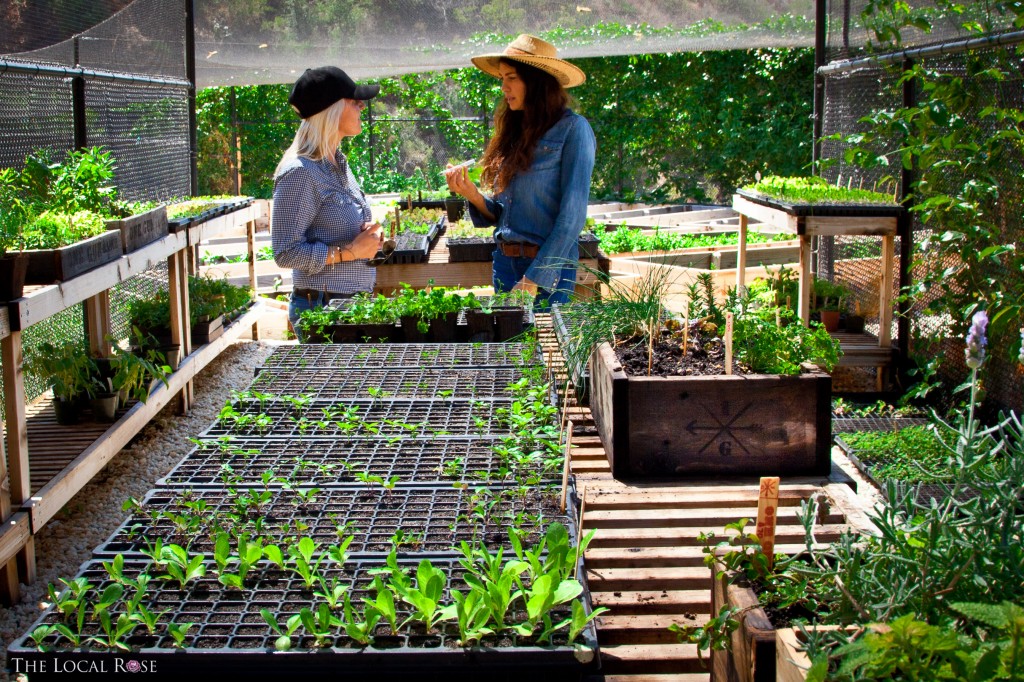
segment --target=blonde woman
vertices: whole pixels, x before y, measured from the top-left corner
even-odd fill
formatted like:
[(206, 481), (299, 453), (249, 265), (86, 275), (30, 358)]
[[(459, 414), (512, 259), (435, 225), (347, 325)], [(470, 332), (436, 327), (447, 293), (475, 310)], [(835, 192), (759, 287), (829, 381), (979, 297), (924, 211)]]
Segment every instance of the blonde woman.
[(275, 263), (292, 269), (293, 290), (289, 306), (289, 319), (300, 341), (303, 335), (296, 322), (304, 310), (321, 307), (333, 298), (347, 298), (358, 292), (372, 292), (375, 282), (375, 269), (366, 263), (377, 253), (383, 239), (381, 225), (372, 222), (369, 204), (339, 147), (343, 138), (360, 134), (362, 130), (360, 115), (367, 102), (379, 93), (379, 85), (358, 85), (340, 68), (329, 66), (306, 70), (294, 84), (288, 102), (303, 119), (295, 137), (276, 168), (272, 218), (272, 245)]

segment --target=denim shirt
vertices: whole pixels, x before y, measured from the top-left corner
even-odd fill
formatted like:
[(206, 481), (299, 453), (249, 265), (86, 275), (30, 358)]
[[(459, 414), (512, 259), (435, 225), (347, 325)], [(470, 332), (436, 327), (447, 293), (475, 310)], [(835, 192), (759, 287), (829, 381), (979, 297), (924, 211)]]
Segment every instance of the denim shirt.
[(539, 140), (531, 165), (527, 171), (516, 173), (506, 188), (492, 198), (485, 197), (486, 208), (497, 220), (489, 221), (470, 203), (470, 215), (476, 227), (496, 225), (495, 237), (504, 241), (529, 242), (540, 246), (538, 254), (526, 272), (526, 277), (544, 290), (553, 290), (561, 270), (568, 262), (578, 261), (578, 236), (585, 225), (592, 173), (595, 161), (596, 141), (593, 131), (585, 118), (567, 109), (561, 119)]

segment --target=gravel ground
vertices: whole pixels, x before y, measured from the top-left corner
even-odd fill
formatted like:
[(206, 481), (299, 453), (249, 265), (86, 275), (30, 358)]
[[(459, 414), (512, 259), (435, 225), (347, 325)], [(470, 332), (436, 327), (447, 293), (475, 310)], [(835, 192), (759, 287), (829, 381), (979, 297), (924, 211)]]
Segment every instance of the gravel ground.
[(187, 417), (176, 414), (173, 404), (163, 410), (88, 484), (35, 537), (38, 578), (33, 585), (22, 585), (22, 601), (12, 608), (0, 608), (0, 636), (3, 646), (0, 656), (0, 682), (7, 682), (10, 678), (5, 671), (7, 646), (26, 631), (39, 614), (48, 583), (56, 583), (59, 577), (73, 577), (82, 563), (91, 558), (92, 550), (112, 533), (128, 515), (120, 509), (123, 501), (130, 497), (141, 497), (192, 448), (189, 438), (197, 435), (213, 421), (231, 391), (245, 388), (252, 381), (254, 368), (262, 363), (282, 343), (271, 341), (243, 341), (230, 346), (195, 379), (195, 404)]

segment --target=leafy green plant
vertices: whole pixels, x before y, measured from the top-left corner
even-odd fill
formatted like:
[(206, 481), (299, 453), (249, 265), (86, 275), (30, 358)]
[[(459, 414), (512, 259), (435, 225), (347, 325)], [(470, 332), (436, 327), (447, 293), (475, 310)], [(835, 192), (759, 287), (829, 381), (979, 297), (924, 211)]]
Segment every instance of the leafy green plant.
[(28, 354), (25, 364), (26, 370), (38, 376), (47, 378), (50, 382), (55, 397), (69, 400), (79, 395), (93, 395), (99, 386), (94, 378), (98, 375), (98, 370), (87, 349), (82, 341), (68, 340), (58, 346), (48, 341), (41, 343)]
[(891, 194), (885, 194), (871, 190), (834, 185), (819, 176), (792, 177), (766, 176), (752, 185), (745, 185), (742, 189), (757, 193), (772, 198), (795, 204), (871, 204), (894, 205), (897, 203)]

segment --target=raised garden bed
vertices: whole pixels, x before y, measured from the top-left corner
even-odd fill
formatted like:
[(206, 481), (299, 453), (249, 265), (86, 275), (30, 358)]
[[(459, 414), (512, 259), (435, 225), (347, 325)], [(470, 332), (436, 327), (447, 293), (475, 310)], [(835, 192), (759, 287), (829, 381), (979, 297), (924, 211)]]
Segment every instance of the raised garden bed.
[[(262, 562), (252, 568), (242, 590), (226, 588), (213, 577), (216, 567), (208, 563), (205, 577), (195, 579), (182, 589), (176, 581), (151, 580), (141, 603), (154, 613), (166, 612), (151, 635), (141, 626), (120, 638), (131, 651), (115, 653), (91, 643), (84, 649), (71, 650), (68, 640), (51, 635), (40, 641), (52, 651), (42, 652), (28, 636), (15, 641), (8, 650), (8, 664), (34, 667), (33, 680), (77, 669), (110, 675), (119, 664), (125, 672), (155, 672), (169, 680), (196, 675), (196, 671), (235, 676), (279, 677), (296, 675), (337, 676), (339, 669), (358, 679), (427, 679), (438, 676), (448, 679), (522, 679), (522, 675), (536, 674), (561, 679), (580, 679), (600, 666), (593, 623), (584, 630), (576, 647), (568, 644), (564, 630), (554, 633), (551, 644), (539, 645), (534, 637), (522, 637), (511, 631), (482, 639), (481, 646), (459, 647), (459, 631), (453, 622), (440, 622), (428, 632), (420, 625), (406, 626), (393, 635), (387, 625), (377, 626), (371, 646), (361, 646), (336, 627), (319, 643), (301, 626), (291, 635), (292, 651), (274, 651), (278, 637), (260, 613), (267, 608), (281, 626), (304, 608), (314, 610), (320, 600), (299, 576)], [(371, 571), (384, 567), (380, 560), (351, 560), (341, 567), (320, 568), (325, 580), (351, 585), (350, 600), (361, 610), (364, 598), (373, 599)], [(88, 562), (78, 574), (96, 586), (96, 598), (113, 584), (100, 562)], [(443, 589), (443, 598), (450, 599), (450, 586), (460, 587), (464, 571), (454, 558), (434, 558), (431, 563), (449, 576), (449, 588)], [(127, 562), (122, 571), (127, 580), (135, 580), (149, 568), (146, 562)], [(168, 631), (167, 623), (190, 624), (179, 649)], [(89, 618), (82, 630), (85, 637), (105, 635)], [(124, 599), (116, 599), (109, 609), (114, 620), (126, 609)], [(403, 622), (411, 613), (404, 603), (395, 601), (397, 621)], [(52, 607), (32, 626), (60, 621)], [(566, 604), (553, 610), (552, 618), (567, 618), (569, 610)], [(399, 565), (415, 574), (416, 563), (402, 561)], [(519, 616), (510, 611), (508, 622)]]
[(295, 395), (309, 393), (317, 401), (382, 397), (398, 399), (440, 399), (465, 400), (504, 397), (508, 386), (524, 377), (520, 370), (507, 367), (501, 368), (461, 369), (445, 368), (411, 368), (340, 370), (335, 368), (310, 369), (277, 373), (262, 371), (252, 384), (252, 390), (279, 395)]
[(121, 219), (106, 220), (107, 229), (117, 230), (120, 236), (123, 253), (130, 253), (167, 235), (168, 231), (167, 209), (164, 205), (147, 212)]
[(121, 232), (113, 230), (60, 248), (50, 249), (27, 250), (23, 252), (29, 256), (29, 262), (25, 280), (25, 284), (49, 284), (69, 280), (88, 271), (119, 259), (122, 255)]
[[(320, 487), (331, 484), (355, 482), (355, 473), (342, 463), (360, 462), (360, 470), (387, 480), (397, 475), (404, 485), (450, 485), (457, 481), (502, 481), (514, 468), (509, 468), (507, 460), (493, 449), (502, 442), (494, 438), (404, 438), (396, 440), (345, 437), (328, 439), (267, 440), (254, 438), (236, 438), (222, 443), (215, 438), (202, 439), (203, 445), (196, 447), (158, 483), (163, 486), (223, 485), (229, 480), (240, 486), (257, 486), (262, 484), (262, 474), (268, 470), (287, 479), (298, 477), (307, 485)], [(536, 477), (547, 480), (561, 479), (561, 468), (538, 459), (532, 462), (523, 462), (518, 465), (534, 472)], [(224, 467), (230, 467), (230, 475)]]
[(476, 367), (517, 366), (533, 358), (539, 358), (539, 349), (524, 343), (482, 344), (459, 344), (345, 345), (326, 345), (304, 344), (279, 348), (266, 361), (261, 369), (305, 369), (383, 367)]
[[(136, 510), (94, 553), (98, 558), (122, 554), (128, 559), (145, 560), (144, 551), (159, 539), (186, 547), (190, 552), (212, 555), (216, 533), (224, 531), (234, 537), (242, 533), (284, 538), (294, 535), (297, 527), (303, 527), (302, 534), (327, 547), (338, 542), (339, 535), (354, 535), (347, 551), (353, 555), (372, 553), (387, 555), (398, 532), (404, 539), (396, 546), (403, 556), (414, 554), (448, 555), (456, 553), (460, 542), (482, 543), (492, 552), (504, 546), (506, 555), (513, 554), (507, 531), (513, 524), (525, 532), (524, 541), (532, 545), (540, 541), (542, 528), (555, 521), (571, 529), (571, 513), (560, 514), (558, 497), (540, 486), (521, 490), (512, 488), (468, 489), (399, 486), (389, 491), (371, 482), (371, 487), (351, 485), (318, 488), (303, 483), (301, 487), (245, 488), (160, 489), (150, 492), (142, 501), (142, 510)], [(269, 494), (257, 504), (255, 500), (264, 489)], [(202, 504), (203, 514), (191, 511)]]
[(809, 369), (797, 376), (752, 374), (652, 377), (627, 375), (608, 343), (597, 346), (589, 361), (591, 410), (615, 477), (673, 476), (695, 474), (791, 475), (830, 474), (831, 376), (817, 369)]

